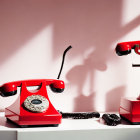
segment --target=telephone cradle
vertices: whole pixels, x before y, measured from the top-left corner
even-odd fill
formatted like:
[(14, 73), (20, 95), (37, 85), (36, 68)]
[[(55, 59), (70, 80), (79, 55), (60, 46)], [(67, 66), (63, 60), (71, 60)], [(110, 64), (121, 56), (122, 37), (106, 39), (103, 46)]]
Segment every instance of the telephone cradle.
[(135, 98), (122, 98), (121, 100), (119, 112), (121, 117), (126, 120), (130, 122), (132, 124), (140, 124), (140, 100), (139, 100)]
[[(60, 124), (61, 122), (62, 116), (53, 106), (48, 96), (46, 86), (51, 86), (49, 87), (53, 90), (52, 91), (59, 93), (63, 91), (64, 89), (64, 82), (60, 80), (46, 79), (43, 79), (39, 80), (30, 80), (11, 82), (7, 83), (1, 86), (1, 95), (4, 96), (11, 96), (17, 93), (17, 87), (21, 87), (20, 95), (14, 103), (10, 106), (5, 109), (5, 115), (7, 119), (20, 126), (21, 127), (23, 127), (35, 125), (52, 125), (56, 126)], [(26, 88), (29, 86), (39, 86), (39, 89), (35, 90), (30, 90), (30, 91)]]

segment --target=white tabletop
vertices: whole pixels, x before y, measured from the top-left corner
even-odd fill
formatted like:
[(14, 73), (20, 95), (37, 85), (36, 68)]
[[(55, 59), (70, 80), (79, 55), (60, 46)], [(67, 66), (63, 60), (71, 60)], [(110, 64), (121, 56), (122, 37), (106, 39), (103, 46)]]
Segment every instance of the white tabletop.
[(15, 125), (8, 122), (7, 122), (5, 116), (4, 118), (4, 113), (0, 113), (0, 140), (25, 140), (30, 139), (39, 140), (54, 140), (59, 139), (64, 140), (62, 139), (73, 140), (83, 140), (85, 139), (92, 140), (96, 137), (97, 140), (104, 139), (102, 140), (107, 140), (111, 139), (116, 140), (121, 139), (126, 140), (124, 139), (130, 140), (131, 138), (135, 140), (140, 138), (140, 125), (131, 125), (125, 122), (117, 126), (109, 126), (105, 125), (102, 119), (75, 119), (77, 120), (71, 119), (63, 119), (61, 124), (57, 127), (42, 127), (24, 128), (20, 128)]

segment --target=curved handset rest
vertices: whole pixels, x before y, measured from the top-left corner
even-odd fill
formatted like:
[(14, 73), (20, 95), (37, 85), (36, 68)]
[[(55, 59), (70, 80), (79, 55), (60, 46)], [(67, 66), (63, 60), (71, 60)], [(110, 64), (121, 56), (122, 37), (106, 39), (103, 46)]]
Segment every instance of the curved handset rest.
[(116, 48), (116, 52), (119, 56), (126, 55), (130, 54), (131, 53), (131, 49), (134, 49), (136, 53), (136, 54), (140, 55), (140, 41), (131, 41), (129, 42), (122, 42), (117, 44)]
[(26, 84), (26, 86), (40, 86), (42, 83), (43, 82), (47, 83), (46, 84), (46, 86), (50, 86), (50, 87), (54, 93), (55, 92), (60, 93), (64, 91), (65, 85), (63, 81), (62, 80), (46, 79), (38, 79), (36, 80), (28, 80), (16, 81), (3, 84), (0, 88), (1, 96), (5, 97), (15, 95), (17, 92), (17, 87), (21, 87), (23, 82), (27, 83)]

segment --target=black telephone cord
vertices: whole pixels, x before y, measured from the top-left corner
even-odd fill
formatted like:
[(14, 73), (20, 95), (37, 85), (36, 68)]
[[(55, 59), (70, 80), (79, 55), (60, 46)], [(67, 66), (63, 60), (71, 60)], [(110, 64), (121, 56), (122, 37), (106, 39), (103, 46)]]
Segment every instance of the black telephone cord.
[(84, 119), (95, 118), (99, 118), (100, 116), (101, 115), (97, 112), (76, 112), (70, 113), (59, 111), (60, 114), (62, 114), (62, 118), (66, 118), (79, 119)]

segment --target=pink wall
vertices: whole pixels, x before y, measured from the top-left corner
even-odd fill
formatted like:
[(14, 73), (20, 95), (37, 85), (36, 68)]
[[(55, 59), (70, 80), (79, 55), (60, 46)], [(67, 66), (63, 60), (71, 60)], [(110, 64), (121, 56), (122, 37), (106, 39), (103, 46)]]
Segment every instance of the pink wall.
[[(66, 89), (64, 93), (60, 95), (50, 94), (50, 97), (54, 105), (60, 110), (77, 111), (90, 111), (94, 110), (103, 111), (117, 111), (119, 106), (120, 98), (126, 94), (128, 90), (128, 74), (129, 76), (128, 67), (128, 59), (124, 57), (120, 59), (115, 53), (114, 50), (116, 43), (120, 41), (139, 40), (140, 32), (138, 28), (140, 25), (140, 21), (139, 8), (136, 6), (140, 4), (138, 0), (79, 0), (39, 0), (20, 1), (16, 0), (11, 1), (7, 0), (5, 1), (0, 1), (0, 75), (1, 79), (0, 84), (9, 81), (24, 79), (41, 78), (55, 78), (58, 72), (60, 66), (62, 51), (68, 46), (72, 44), (73, 48), (69, 53), (63, 71), (62, 78), (66, 83)], [(15, 97), (9, 98), (4, 98), (0, 97), (0, 110), (9, 105), (15, 100)]]

